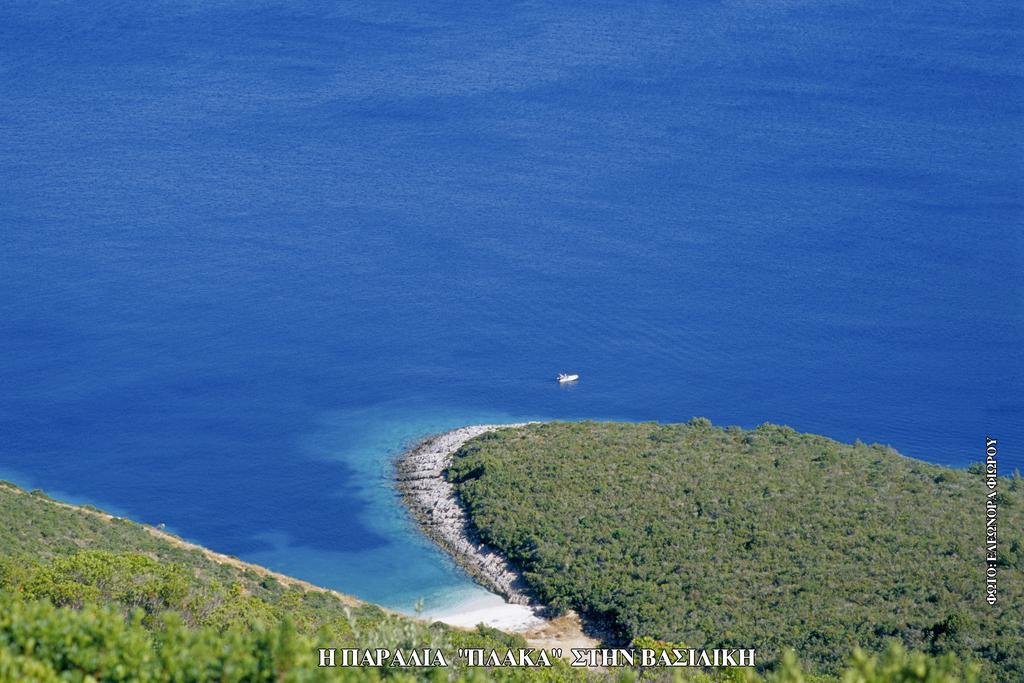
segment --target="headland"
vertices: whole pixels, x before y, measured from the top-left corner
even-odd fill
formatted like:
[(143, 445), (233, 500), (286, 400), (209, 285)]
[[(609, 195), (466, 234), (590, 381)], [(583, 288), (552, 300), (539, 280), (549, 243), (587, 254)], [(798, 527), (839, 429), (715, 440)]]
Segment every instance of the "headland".
[(487, 432), (505, 428), (521, 427), (529, 423), (511, 423), (466, 426), (426, 438), (402, 454), (396, 462), (396, 483), (404, 502), (426, 535), (453, 558), (474, 580), (503, 598), (504, 604), (496, 600), (455, 606), (451, 610), (437, 613), (436, 618), (460, 625), (468, 619), (515, 631), (530, 630), (544, 625), (544, 607), (531, 594), (521, 573), (493, 548), (480, 541), (452, 486), (443, 475), (456, 451), (469, 440)]
[(499, 553), (479, 540), (466, 513), (460, 503), (453, 488), (444, 475), (454, 453), (467, 441), (481, 434), (503, 428), (520, 427), (527, 423), (467, 426), (427, 438), (403, 454), (396, 463), (396, 482), (404, 501), (428, 537), (450, 554), (457, 564), (479, 583), (499, 594), (510, 604), (532, 606), (536, 605), (521, 574)]

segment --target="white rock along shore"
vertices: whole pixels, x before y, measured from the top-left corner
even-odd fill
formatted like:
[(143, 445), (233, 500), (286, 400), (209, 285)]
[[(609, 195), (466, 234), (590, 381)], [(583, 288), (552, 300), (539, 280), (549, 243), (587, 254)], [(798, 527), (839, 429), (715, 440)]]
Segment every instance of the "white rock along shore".
[(450, 554), (456, 562), (479, 583), (504, 597), (509, 603), (541, 608), (532, 597), (521, 574), (496, 550), (479, 541), (467, 515), (456, 495), (453, 486), (444, 478), (444, 472), (451, 462), (453, 454), (468, 440), (481, 434), (499, 429), (524, 426), (528, 423), (467, 426), (428, 438), (404, 453), (396, 463), (396, 482), (404, 501), (428, 537)]

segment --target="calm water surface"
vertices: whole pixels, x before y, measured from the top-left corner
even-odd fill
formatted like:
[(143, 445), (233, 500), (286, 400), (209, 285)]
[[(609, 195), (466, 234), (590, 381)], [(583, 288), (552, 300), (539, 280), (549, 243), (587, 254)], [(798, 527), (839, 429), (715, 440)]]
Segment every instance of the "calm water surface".
[[(588, 417), (672, 421), (703, 415), (720, 424), (783, 423), (843, 440), (879, 441), (917, 458), (961, 466), (980, 458), (985, 434), (1001, 438), (1004, 469), (1020, 466), (1024, 423), (1023, 19), (1017, 2), (935, 3), (895, 3), (542, 3), (6, 3), (0, 10), (0, 454), (1, 476), (174, 529), (192, 541), (405, 610), (420, 596), (436, 606), (471, 591), (470, 583), (414, 531), (389, 487), (390, 460), (404, 444), (426, 433), (474, 421)], [(551, 379), (560, 369), (582, 372), (579, 386), (561, 389)]]

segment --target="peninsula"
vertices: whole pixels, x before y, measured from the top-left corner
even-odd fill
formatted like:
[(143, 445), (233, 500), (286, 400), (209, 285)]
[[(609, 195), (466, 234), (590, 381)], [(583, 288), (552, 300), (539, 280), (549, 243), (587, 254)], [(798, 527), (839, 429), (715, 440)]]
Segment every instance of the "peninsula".
[(781, 662), (785, 651), (793, 648), (808, 667), (822, 675), (838, 675), (855, 644), (877, 653), (893, 644), (932, 655), (950, 654), (978, 663), (984, 681), (1011, 680), (1024, 674), (1024, 661), (1015, 645), (1024, 640), (1021, 487), (1016, 477), (1000, 488), (1002, 522), (1001, 601), (993, 607), (984, 601), (984, 476), (906, 458), (885, 445), (846, 444), (769, 423), (753, 430), (714, 427), (707, 419), (695, 418), (686, 424), (566, 422), (479, 426), (457, 430), (423, 441), (398, 461), (398, 485), (412, 513), (430, 536), (479, 582), (513, 601), (544, 607), (549, 615), (573, 609), (614, 644), (642, 640), (716, 647), (755, 647), (770, 667)]

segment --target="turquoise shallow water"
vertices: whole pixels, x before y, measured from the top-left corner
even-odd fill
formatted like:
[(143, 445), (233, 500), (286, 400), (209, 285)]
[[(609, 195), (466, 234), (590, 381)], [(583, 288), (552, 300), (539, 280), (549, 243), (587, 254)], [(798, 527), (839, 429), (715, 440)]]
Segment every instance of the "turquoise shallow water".
[(384, 407), (323, 416), (319, 421), (321, 428), (303, 438), (300, 448), (313, 461), (342, 462), (351, 469), (359, 484), (358, 497), (363, 509), (357, 521), (347, 514), (334, 521), (338, 529), (324, 540), (329, 547), (332, 536), (344, 534), (353, 524), (380, 539), (373, 546), (334, 550), (316, 549), (294, 544), (287, 533), (271, 533), (260, 538), (272, 547), (249, 554), (248, 559), (324, 585), (360, 586), (361, 594), (375, 596), (374, 600), (398, 608), (411, 609), (422, 599), (424, 610), (435, 610), (450, 604), (478, 599), (479, 589), (465, 580), (446, 555), (420, 534), (401, 504), (393, 484), (393, 460), (399, 452), (398, 446), (413, 444), (424, 436), (472, 423), (503, 423), (515, 421), (513, 416), (498, 413), (472, 414), (440, 409), (431, 414)]
[[(6, 4), (0, 10), (0, 388), (0, 474), (174, 530), (191, 540), (363, 597), (408, 610), (418, 596), (440, 604), (472, 591), (472, 585), (411, 528), (388, 483), (389, 460), (411, 439), (463, 423), (534, 418), (679, 420), (702, 414), (719, 424), (783, 423), (843, 440), (880, 441), (918, 458), (961, 466), (980, 458), (985, 434), (1000, 438), (1004, 472), (1021, 465), (1024, 321), (1021, 11), (1015, 3), (908, 3), (880, 6), (852, 3), (529, 4), (399, 3)], [(552, 379), (562, 369), (582, 372), (578, 387), (558, 387)]]

